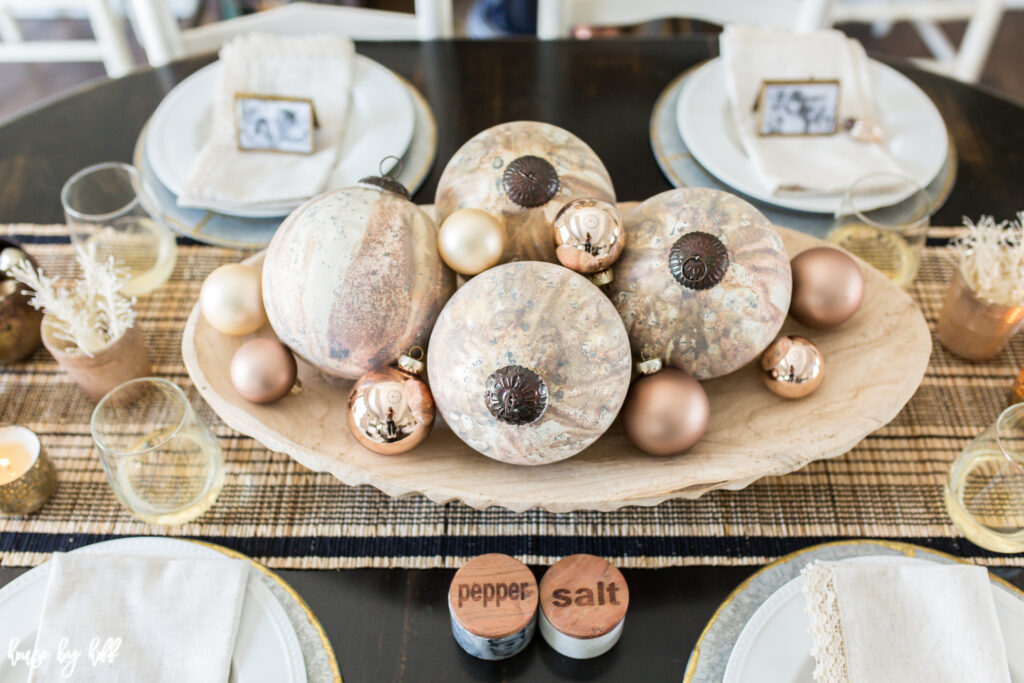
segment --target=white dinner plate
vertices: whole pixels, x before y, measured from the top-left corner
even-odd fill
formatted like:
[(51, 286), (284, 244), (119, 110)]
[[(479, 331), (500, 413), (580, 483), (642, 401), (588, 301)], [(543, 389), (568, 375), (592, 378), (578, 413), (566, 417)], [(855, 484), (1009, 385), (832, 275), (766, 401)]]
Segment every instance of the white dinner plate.
[[(377, 174), (382, 160), (390, 156), (401, 158), (411, 142), (415, 123), (413, 103), (401, 80), (387, 68), (362, 55), (356, 55), (352, 95), (337, 164), (327, 184), (327, 190), (353, 185), (362, 177)], [(146, 150), (148, 159), (159, 180), (175, 195), (180, 195), (193, 163), (208, 136), (220, 65), (217, 61), (195, 72), (172, 89), (160, 104), (151, 118)], [(263, 204), (258, 208), (229, 205), (210, 206), (218, 213), (255, 218), (286, 216), (303, 201)]]
[[(744, 150), (734, 123), (725, 83), (725, 74), (721, 58), (716, 58), (695, 70), (687, 80), (679, 96), (676, 112), (676, 119), (682, 139), (696, 160), (711, 174), (737, 191), (764, 202), (794, 210), (819, 213), (834, 213), (840, 208), (842, 194), (774, 195), (767, 191)], [(941, 170), (948, 152), (948, 136), (944, 122), (936, 107), (924, 92), (907, 77), (887, 65), (871, 60), (870, 67), (880, 125), (885, 133), (885, 144), (900, 167), (922, 187), (928, 186)], [(894, 193), (880, 193), (864, 206), (868, 210), (894, 204), (907, 196)]]
[[(304, 683), (307, 679), (302, 651), (298, 637), (283, 607), (266, 586), (258, 580), (253, 570), (248, 581), (234, 650), (232, 655), (230, 681), (236, 683), (271, 681), (278, 683)], [(43, 607), (50, 565), (46, 562), (20, 576), (0, 589), (0, 639), (5, 651), (12, 638), (20, 638), (23, 648), (34, 643)], [(156, 537), (132, 537), (97, 543), (71, 551), (78, 553), (205, 559), (219, 559), (225, 556), (212, 548), (179, 539)], [(0, 683), (22, 683), (28, 679), (28, 669), (21, 661), (15, 668), (5, 656), (0, 662)]]
[[(803, 592), (803, 578), (798, 576), (785, 584), (761, 604), (742, 630), (729, 658), (722, 683), (814, 683), (813, 671), (815, 663), (810, 653), (812, 645)], [(1024, 604), (1019, 595), (1012, 593), (993, 580), (993, 593), (997, 616), (1007, 644), (1007, 653), (1012, 681), (1024, 681), (1024, 650), (1016, 646), (1024, 637)], [(890, 556), (862, 556), (842, 561), (847, 562), (909, 561), (906, 559)], [(913, 562), (931, 563), (928, 559), (909, 559)]]

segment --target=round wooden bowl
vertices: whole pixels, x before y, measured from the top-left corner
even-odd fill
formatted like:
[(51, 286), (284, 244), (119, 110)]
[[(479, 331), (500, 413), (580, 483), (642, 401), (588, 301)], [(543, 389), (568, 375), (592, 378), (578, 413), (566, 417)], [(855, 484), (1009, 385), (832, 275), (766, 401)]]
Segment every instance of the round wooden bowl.
[[(729, 375), (704, 382), (711, 404), (711, 423), (705, 438), (685, 455), (663, 458), (644, 455), (629, 443), (618, 419), (600, 439), (576, 456), (550, 465), (527, 467), (502, 463), (476, 453), (451, 432), (439, 415), (429, 438), (410, 453), (388, 456), (375, 454), (358, 445), (346, 426), (346, 405), (351, 382), (327, 378), (305, 362), (298, 362), (303, 391), (269, 405), (249, 404), (234, 391), (227, 373), (234, 350), (253, 337), (274, 335), (269, 326), (243, 338), (223, 336), (207, 325), (195, 307), (183, 335), (183, 359), (197, 389), (228, 426), (259, 441), (270, 450), (286, 453), (312, 470), (329, 472), (348, 485), (371, 485), (394, 497), (419, 493), (438, 503), (459, 500), (476, 509), (497, 505), (516, 511), (537, 507), (556, 512), (587, 510), (609, 511), (628, 505), (653, 505), (671, 498), (696, 498), (713, 489), (741, 489), (761, 477), (788, 473), (818, 459), (839, 456), (894, 418), (920, 385), (931, 353), (931, 335), (916, 302), (879, 272), (863, 263), (867, 290), (861, 310), (840, 327), (817, 332), (788, 319), (781, 333), (806, 336), (822, 348), (828, 364), (828, 374), (820, 388), (805, 399), (785, 401), (765, 389), (755, 363)], [(824, 242), (795, 231), (779, 228), (788, 253), (793, 255)], [(247, 262), (259, 267), (263, 255), (256, 255)]]

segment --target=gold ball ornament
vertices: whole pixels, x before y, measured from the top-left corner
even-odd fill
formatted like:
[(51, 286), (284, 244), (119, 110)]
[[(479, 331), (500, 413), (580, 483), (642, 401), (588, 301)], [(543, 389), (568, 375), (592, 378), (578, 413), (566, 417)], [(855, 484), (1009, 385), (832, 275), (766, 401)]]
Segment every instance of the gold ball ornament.
[(767, 348), (761, 358), (762, 377), (767, 387), (774, 393), (784, 398), (791, 399), (801, 398), (808, 395), (817, 389), (823, 380), (825, 369), (824, 355), (814, 343), (802, 336), (782, 336)]
[(792, 259), (791, 266), (793, 281), (793, 291), (789, 313), (797, 321), (809, 327), (823, 329), (837, 326), (852, 317), (860, 307), (863, 300), (865, 285), (864, 276), (858, 263), (847, 252), (831, 247), (817, 247), (802, 252)]
[(367, 372), (356, 381), (350, 392), (347, 422), (350, 430), (359, 443), (375, 453), (386, 455), (400, 454), (409, 451), (425, 440), (431, 431), (435, 415), (435, 404), (429, 388), (419, 376), (423, 368), (423, 362), (409, 355), (401, 355), (396, 366), (388, 366)]
[(636, 447), (650, 455), (666, 456), (684, 453), (698, 443), (707, 431), (710, 415), (710, 404), (706, 392), (697, 380), (683, 372), (673, 368), (660, 370), (660, 362), (652, 367), (653, 372), (641, 376), (632, 384), (621, 413), (624, 428), (627, 435)]
[(494, 216), (480, 209), (466, 208), (455, 211), (449, 215), (440, 226), (438, 238), (438, 248), (442, 259), (453, 270), (463, 275), (472, 276), (496, 265), (500, 260), (505, 248), (505, 229)]
[[(594, 274), (607, 272), (625, 248), (625, 231), (621, 215), (613, 204), (599, 199), (581, 198), (568, 203), (558, 213), (554, 222), (554, 237), (557, 258), (562, 265), (580, 274)], [(611, 281), (611, 272), (599, 279), (601, 284)]]
[(210, 325), (223, 334), (238, 336), (255, 332), (268, 321), (264, 309), (261, 290), (261, 275), (258, 269), (242, 264), (227, 264), (216, 269), (208, 275), (202, 286), (199, 299), (200, 309), (205, 319)]
[(234, 354), (230, 366), (230, 378), (233, 385), (240, 395), (247, 400), (254, 403), (269, 403), (279, 400), (289, 393), (295, 384), (297, 376), (297, 364), (291, 351), (277, 340), (268, 338), (252, 339), (241, 346)]

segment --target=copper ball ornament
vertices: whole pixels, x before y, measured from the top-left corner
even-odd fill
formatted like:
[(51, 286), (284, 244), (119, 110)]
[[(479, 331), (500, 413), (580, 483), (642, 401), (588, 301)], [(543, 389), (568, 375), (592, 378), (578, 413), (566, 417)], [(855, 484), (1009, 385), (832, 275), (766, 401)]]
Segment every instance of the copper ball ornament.
[(423, 364), (404, 356), (400, 359), (401, 367), (386, 366), (366, 373), (355, 382), (349, 396), (347, 421), (350, 431), (359, 443), (376, 454), (390, 455), (407, 452), (423, 442), (430, 433), (435, 417), (435, 404), (429, 388), (417, 375)]
[(636, 447), (650, 455), (663, 456), (680, 454), (690, 449), (702, 439), (708, 428), (710, 415), (710, 404), (706, 392), (697, 380), (677, 369), (669, 368), (654, 373), (640, 376), (632, 385), (621, 413), (624, 430), (629, 438)]
[(823, 329), (837, 326), (852, 317), (860, 307), (864, 297), (865, 281), (861, 267), (851, 256), (842, 250), (830, 247), (815, 247), (802, 252), (792, 259), (793, 294), (789, 313), (797, 321), (809, 327)]
[(455, 289), (455, 275), (438, 254), (438, 227), (422, 210), (399, 193), (365, 183), (361, 186), (341, 189), (315, 197), (292, 212), (275, 233), (267, 249), (263, 269), (263, 298), (269, 320), (278, 338), (297, 355), (330, 376), (352, 379), (388, 364), (412, 346), (426, 346), (430, 331), (443, 305)]
[(438, 238), (438, 249), (443, 260), (455, 272), (469, 276), (475, 275), (497, 264), (500, 260), (505, 248), (505, 231), (499, 221), (490, 214), (478, 209), (467, 208), (458, 210), (449, 215), (440, 226)]
[(823, 381), (825, 370), (825, 359), (819, 348), (812, 342), (804, 337), (794, 335), (781, 337), (767, 348), (761, 358), (762, 377), (769, 390), (783, 398), (792, 399), (801, 398), (808, 395), (817, 389)]
[(290, 392), (295, 384), (297, 376), (297, 364), (291, 351), (277, 340), (269, 338), (258, 338), (247, 342), (237, 349), (232, 358), (229, 373), (232, 384), (241, 396), (248, 401), (261, 404), (274, 402), (282, 398)]
[(789, 310), (792, 281), (789, 259), (779, 234), (764, 215), (746, 201), (727, 193), (708, 189), (684, 188), (665, 192), (646, 200), (624, 217), (628, 243), (615, 266), (615, 279), (608, 292), (624, 321), (634, 350), (638, 353), (646, 346), (660, 350), (662, 362), (701, 380), (725, 375), (753, 361), (778, 334)]
[(439, 179), (435, 201), (438, 222), (443, 224), (455, 211), (472, 208), (488, 213), (503, 225), (506, 239), (501, 261), (538, 261), (557, 262), (555, 245), (551, 237), (552, 225), (557, 213), (567, 203), (580, 197), (590, 197), (611, 203), (616, 201), (611, 179), (603, 164), (591, 148), (569, 131), (547, 123), (528, 121), (516, 121), (501, 124), (485, 130), (470, 139), (451, 158)]
[(204, 281), (200, 291), (199, 304), (204, 318), (210, 325), (223, 334), (238, 336), (255, 332), (267, 321), (261, 291), (261, 278), (259, 270), (248, 265), (236, 263), (221, 266), (210, 273)]
[(581, 198), (568, 203), (559, 211), (554, 222), (554, 237), (557, 258), (562, 265), (580, 274), (592, 274), (607, 270), (619, 257), (625, 247), (626, 236), (621, 215), (614, 205), (599, 199)]

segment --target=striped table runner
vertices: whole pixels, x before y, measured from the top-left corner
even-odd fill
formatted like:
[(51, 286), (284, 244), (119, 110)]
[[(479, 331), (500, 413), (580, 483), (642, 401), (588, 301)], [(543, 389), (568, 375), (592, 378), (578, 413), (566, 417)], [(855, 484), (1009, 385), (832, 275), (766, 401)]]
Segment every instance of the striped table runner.
[[(943, 508), (941, 489), (952, 459), (1007, 403), (1007, 396), (1024, 359), (1024, 337), (1019, 337), (995, 361), (973, 364), (956, 360), (936, 342), (930, 367), (916, 396), (893, 422), (872, 435), (847, 455), (814, 463), (790, 475), (764, 479), (739, 492), (717, 491), (694, 501), (673, 501), (651, 508), (630, 508), (610, 513), (584, 512), (557, 514), (534, 510), (519, 514), (497, 509), (478, 511), (457, 503), (436, 505), (421, 497), (392, 499), (369, 487), (349, 488), (327, 475), (311, 472), (284, 455), (272, 453), (223, 425), (194, 392), (180, 357), (181, 333), (204, 276), (221, 263), (241, 260), (246, 254), (229, 249), (181, 244), (171, 282), (138, 302), (139, 317), (156, 373), (182, 385), (219, 437), (227, 458), (227, 481), (216, 505), (196, 522), (167, 530), (134, 520), (114, 499), (92, 447), (88, 423), (92, 407), (42, 349), (17, 365), (0, 368), (0, 422), (21, 423), (38, 432), (57, 468), (60, 482), (53, 500), (29, 518), (0, 518), (0, 565), (31, 565), (43, 562), (50, 553), (117, 536), (157, 534), (198, 538), (231, 547), (276, 568), (452, 567), (481, 552), (504, 551), (530, 563), (547, 564), (568, 553), (587, 552), (609, 557), (621, 566), (640, 567), (703, 564), (761, 564), (808, 544), (844, 538), (886, 538), (907, 540), (995, 565), (1024, 565), (1024, 556), (1001, 556), (982, 551), (960, 537)], [(0, 225), (0, 232), (24, 243), (48, 271), (67, 274), (74, 265), (63, 226)], [(942, 247), (929, 247), (913, 293), (930, 325), (934, 325), (950, 269)], [(932, 237), (950, 237), (949, 230), (934, 230)]]

